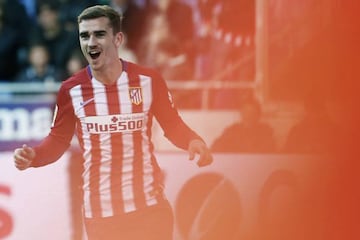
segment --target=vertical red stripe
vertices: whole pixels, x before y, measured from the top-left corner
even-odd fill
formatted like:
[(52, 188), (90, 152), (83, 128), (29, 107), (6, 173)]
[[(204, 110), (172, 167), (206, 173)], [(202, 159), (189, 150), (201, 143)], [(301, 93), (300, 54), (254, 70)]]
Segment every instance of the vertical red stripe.
[[(115, 212), (123, 212), (122, 184), (122, 176), (123, 154), (123, 149), (122, 134), (113, 133), (111, 136), (111, 144), (112, 148), (111, 149), (112, 153), (111, 168), (111, 198), (113, 210)], [(109, 111), (109, 115), (120, 114), (121, 109), (120, 108), (120, 103), (117, 86), (106, 86), (107, 99)]]
[[(151, 153), (151, 163), (153, 171), (153, 180), (152, 187), (157, 190), (162, 191), (164, 187), (164, 178), (163, 173), (159, 166), (155, 157), (153, 153), (154, 149), (152, 142), (150, 142), (149, 145), (149, 149)], [(152, 115), (151, 112), (148, 116), (149, 119), (147, 125), (147, 131), (146, 133), (149, 139), (151, 138), (152, 119)], [(157, 194), (156, 197), (157, 202), (161, 202), (164, 200), (163, 195), (164, 194)]]
[[(91, 152), (91, 159), (89, 183), (90, 187), (90, 201), (91, 211), (94, 217), (101, 217), (101, 213), (100, 194), (99, 189), (100, 191), (99, 183), (100, 185), (100, 167), (101, 161), (100, 142), (99, 135), (95, 134), (91, 134), (90, 138), (92, 146), (91, 147), (92, 151)], [(85, 102), (95, 97), (94, 96), (93, 88), (90, 80), (89, 84), (82, 84), (81, 86), (83, 101)], [(88, 104), (84, 106), (85, 116), (95, 116), (96, 112), (95, 105), (93, 104)]]
[[(144, 194), (143, 165), (143, 159), (142, 138), (141, 131), (135, 131), (133, 134), (134, 158), (133, 164), (134, 186), (134, 192), (135, 204), (136, 208), (140, 208), (146, 206), (146, 199)], [(129, 71), (129, 87), (141, 87), (140, 80), (139, 76)], [(139, 113), (143, 112), (143, 97), (140, 104), (136, 104), (132, 103), (132, 113)]]
[(78, 137), (79, 135), (78, 139), (80, 147), (83, 152), (84, 148), (83, 133), (83, 132), (81, 127), (78, 126), (81, 126), (81, 123), (79, 119), (77, 119), (77, 123), (76, 123), (78, 127), (77, 127), (76, 131), (77, 131), (76, 133)]

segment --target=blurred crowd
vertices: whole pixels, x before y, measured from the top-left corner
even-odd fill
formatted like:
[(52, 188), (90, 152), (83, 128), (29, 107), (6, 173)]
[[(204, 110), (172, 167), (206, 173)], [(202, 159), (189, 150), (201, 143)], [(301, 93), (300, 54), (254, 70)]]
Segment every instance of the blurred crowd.
[[(125, 36), (125, 41), (118, 52), (120, 58), (154, 68), (161, 72), (166, 80), (181, 81), (226, 81), (237, 82), (254, 80), (255, 70), (255, 0), (34, 0), (0, 0), (0, 82), (61, 82), (87, 64), (80, 50), (78, 40), (77, 17), (84, 8), (97, 4), (106, 4), (111, 6), (123, 15), (122, 30)], [(220, 151), (271, 152), (282, 151), (290, 153), (299, 151), (304, 153), (319, 152), (333, 148), (329, 139), (336, 139), (339, 134), (327, 115), (322, 90), (315, 91), (304, 98), (305, 119), (299, 119), (299, 125), (290, 131), (283, 150), (275, 149), (273, 130), (261, 121), (261, 104), (253, 100), (249, 101), (255, 94), (242, 89), (218, 90), (214, 105), (218, 109), (222, 109), (224, 102), (233, 109), (240, 110), (241, 121), (230, 127), (214, 143), (213, 150)], [(287, 41), (271, 41), (273, 51), (270, 55), (273, 69), (277, 68), (275, 58), (285, 53), (298, 54), (301, 61), (294, 62), (295, 70), (291, 76), (275, 78), (284, 80), (280, 86), (288, 86), (283, 82), (296, 82), (295, 89), (300, 92), (299, 82), (312, 83), (307, 89), (314, 89), (314, 83), (323, 81), (325, 70), (307, 57), (316, 52), (320, 56), (320, 46), (325, 45), (321, 37), (314, 46), (307, 46), (302, 36), (308, 38), (317, 28), (309, 27), (320, 13), (326, 17), (327, 4), (319, 4), (314, 1), (307, 1), (291, 7), (275, 0), (269, 2), (274, 22), (268, 26), (272, 32), (283, 32), (277, 29), (288, 25), (282, 22), (297, 18), (303, 25), (295, 25), (293, 37), (292, 31), (285, 32), (298, 41), (283, 38)], [(200, 94), (194, 94), (190, 91), (185, 91), (173, 95), (181, 98), (177, 103), (183, 106), (193, 106)], [(280, 51), (287, 48), (286, 44), (296, 45), (298, 51)], [(287, 87), (279, 87), (284, 92), (295, 93)], [(327, 58), (321, 57), (321, 65), (326, 63)], [(306, 14), (310, 9), (319, 9), (311, 14)], [(243, 135), (244, 142), (234, 141)], [(306, 21), (302, 20), (304, 16), (312, 16)], [(310, 71), (308, 65), (312, 66), (317, 71)], [(297, 32), (300, 26), (307, 30)], [(286, 58), (286, 62), (290, 62), (290, 58)], [(323, 50), (327, 55), (329, 51)]]
[(119, 50), (120, 58), (158, 69), (163, 75), (165, 79), (186, 81), (191, 80), (252, 80), (254, 76), (254, 64), (247, 61), (246, 67), (236, 67), (243, 61), (242, 56), (253, 59), (255, 23), (255, 0), (70, 0), (0, 0), (0, 82), (61, 82), (86, 64), (79, 50), (77, 26), (77, 16), (84, 8), (96, 4), (109, 4), (123, 15), (123, 30), (126, 40)]
[[(0, 82), (61, 82), (83, 67), (87, 64), (80, 50), (78, 40), (77, 17), (84, 8), (97, 4), (106, 4), (111, 6), (123, 15), (122, 30), (125, 36), (125, 41), (118, 52), (120, 58), (154, 68), (161, 72), (166, 80), (181, 81), (226, 81), (237, 82), (254, 80), (255, 70), (254, 58), (255, 46), (255, 0), (71, 0), (0, 0)], [(249, 101), (256, 94), (243, 90), (228, 91), (219, 89), (215, 104), (220, 110), (225, 101), (236, 110), (240, 109), (241, 121), (225, 130), (214, 144), (213, 150), (222, 151), (269, 152), (283, 151), (288, 152), (321, 152), (325, 149), (331, 149), (333, 144), (327, 140), (336, 138), (328, 135), (335, 132), (333, 124), (328, 121), (324, 109), (322, 96), (317, 92), (304, 101), (305, 116), (298, 126), (291, 130), (285, 143), (284, 149), (275, 149), (273, 130), (261, 121), (261, 103), (253, 100)], [(176, 102), (184, 106), (193, 106), (200, 94), (194, 94), (190, 91), (174, 94), (175, 97), (183, 97)], [(307, 7), (293, 10), (302, 17), (310, 6), (319, 6), (308, 3)], [(311, 80), (317, 75), (310, 71), (311, 77), (302, 77)], [(235, 141), (242, 135), (245, 142)], [(274, 14), (280, 12), (287, 16), (284, 11), (273, 11)], [(231, 146), (222, 144), (230, 142), (235, 144)], [(296, 64), (297, 68), (305, 64)], [(284, 19), (278, 16), (273, 19)], [(295, 71), (299, 76), (300, 71)]]

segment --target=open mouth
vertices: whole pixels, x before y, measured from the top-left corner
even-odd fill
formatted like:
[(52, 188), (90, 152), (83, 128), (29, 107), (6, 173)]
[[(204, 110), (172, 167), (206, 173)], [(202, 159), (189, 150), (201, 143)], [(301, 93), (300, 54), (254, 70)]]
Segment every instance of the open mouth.
[(93, 60), (97, 59), (100, 55), (100, 52), (98, 51), (91, 51), (90, 50), (89, 55)]

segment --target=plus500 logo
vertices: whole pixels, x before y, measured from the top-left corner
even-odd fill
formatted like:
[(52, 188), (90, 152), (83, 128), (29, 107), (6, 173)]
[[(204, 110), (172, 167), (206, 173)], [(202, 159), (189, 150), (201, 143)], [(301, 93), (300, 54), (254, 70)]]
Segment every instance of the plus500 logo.
[(51, 108), (41, 107), (30, 111), (30, 110), (23, 108), (16, 108), (12, 109), (0, 108), (0, 141), (18, 141), (35, 140), (39, 140), (48, 134), (48, 133), (51, 126), (52, 112)]

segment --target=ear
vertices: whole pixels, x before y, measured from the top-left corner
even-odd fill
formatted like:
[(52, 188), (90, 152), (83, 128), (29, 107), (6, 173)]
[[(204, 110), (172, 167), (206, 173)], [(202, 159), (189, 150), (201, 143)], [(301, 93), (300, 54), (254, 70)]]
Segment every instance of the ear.
[(118, 49), (123, 42), (124, 40), (124, 34), (122, 32), (118, 32), (115, 37), (115, 44)]

